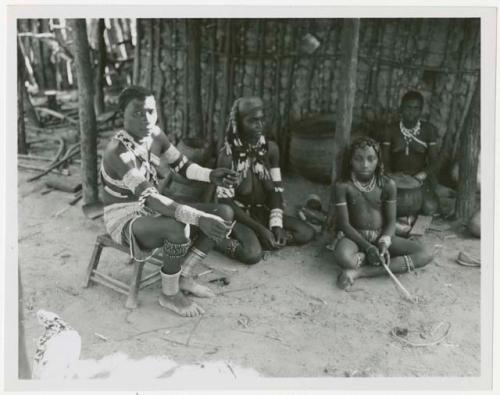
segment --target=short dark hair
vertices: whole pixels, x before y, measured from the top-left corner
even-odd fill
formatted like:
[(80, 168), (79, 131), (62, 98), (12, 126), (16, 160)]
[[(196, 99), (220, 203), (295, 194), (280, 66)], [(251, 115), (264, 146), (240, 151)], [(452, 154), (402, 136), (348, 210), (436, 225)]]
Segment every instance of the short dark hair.
[(380, 144), (372, 138), (363, 136), (355, 139), (347, 149), (342, 159), (343, 165), (341, 171), (341, 175), (340, 179), (344, 182), (348, 182), (351, 178), (351, 161), (354, 153), (356, 149), (370, 147), (374, 150), (377, 156), (378, 161), (377, 166), (375, 170), (375, 176), (376, 176), (378, 185), (380, 186), (382, 181), (382, 177), (384, 173), (384, 168), (382, 160), (381, 153)]
[(153, 96), (153, 92), (145, 87), (132, 85), (124, 89), (120, 94), (118, 98), (118, 104), (119, 110), (124, 111), (126, 107), (130, 101), (135, 99), (144, 100), (146, 97)]
[(420, 92), (416, 91), (409, 91), (402, 97), (401, 101), (401, 105), (402, 104), (407, 101), (411, 101), (416, 100), (420, 102), (421, 107), (423, 107), (424, 101), (423, 95)]

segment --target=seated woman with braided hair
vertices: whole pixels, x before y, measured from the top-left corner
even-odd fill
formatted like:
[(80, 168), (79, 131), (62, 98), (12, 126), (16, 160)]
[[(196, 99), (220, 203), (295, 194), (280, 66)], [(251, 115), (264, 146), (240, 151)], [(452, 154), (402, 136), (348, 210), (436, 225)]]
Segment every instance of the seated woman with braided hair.
[[(162, 252), (163, 266), (161, 270), (162, 292), (159, 298), (160, 305), (184, 316), (196, 316), (203, 313), (203, 309), (184, 295), (182, 291), (201, 297), (209, 297), (214, 295), (210, 289), (194, 281), (191, 273), (194, 266), (199, 263), (219, 240), (225, 238), (230, 231), (234, 213), (229, 206), (214, 204), (180, 204), (158, 192), (158, 174), (164, 166), (169, 166), (172, 170), (189, 179), (228, 186), (236, 182), (236, 174), (228, 169), (208, 169), (191, 162), (174, 147), (160, 128), (156, 126), (157, 114), (155, 98), (149, 90), (138, 86), (132, 86), (123, 90), (119, 97), (119, 107), (123, 111), (124, 127), (113, 136), (104, 153), (100, 171), (103, 185), (104, 221), (108, 232), (114, 241), (130, 247), (130, 256), (139, 261), (147, 260), (160, 248)], [(190, 226), (199, 227), (200, 235), (193, 244), (189, 238)]]
[(235, 101), (232, 108), (225, 138), (225, 143), (218, 155), (218, 166), (233, 169), (238, 175), (238, 186), (217, 186), (217, 197), (219, 202), (227, 204), (233, 208), (236, 224), (229, 239), (223, 239), (217, 245), (217, 249), (229, 256), (247, 264), (257, 263), (262, 258), (262, 250), (270, 250), (293, 244), (298, 245), (309, 242), (314, 237), (314, 231), (305, 221), (283, 214), (283, 188), (279, 163), (279, 149), (275, 142), (267, 140), (264, 134), (264, 102), (258, 97), (242, 97)]
[(396, 186), (393, 180), (384, 175), (379, 144), (370, 138), (360, 137), (352, 143), (344, 157), (344, 164), (341, 175), (334, 188), (338, 237), (334, 252), (334, 260), (342, 269), (337, 282), (339, 287), (345, 289), (351, 286), (356, 278), (379, 276), (387, 273), (382, 266), (383, 260), (390, 261), (389, 267), (393, 273), (407, 272), (428, 264), (432, 258), (419, 243), (395, 236), (396, 206)]

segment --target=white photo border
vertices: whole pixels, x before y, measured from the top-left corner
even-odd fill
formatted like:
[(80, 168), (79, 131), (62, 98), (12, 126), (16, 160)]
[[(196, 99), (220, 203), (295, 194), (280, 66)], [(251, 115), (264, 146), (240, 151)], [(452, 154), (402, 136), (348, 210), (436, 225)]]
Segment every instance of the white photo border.
[(490, 388), (493, 380), (493, 299), (494, 225), (493, 219), (495, 188), (495, 107), (497, 31), (497, 11), (492, 7), (323, 7), (188, 6), (95, 6), (47, 6), (14, 5), (8, 7), (6, 29), (7, 69), (6, 101), (5, 156), (6, 167), (5, 190), (5, 203), (6, 211), (5, 224), (9, 224), (9, 232), (5, 232), (5, 265), (4, 366), (5, 388), (10, 391), (49, 391), (53, 389), (71, 391), (119, 390), (128, 392), (132, 389), (165, 391), (166, 380), (155, 380), (144, 383), (132, 381), (84, 380), (61, 382), (46, 382), (17, 379), (18, 332), (17, 319), (17, 261), (18, 257), (17, 200), (17, 134), (12, 132), (17, 129), (16, 82), (17, 71), (16, 62), (16, 18), (47, 18), (51, 17), (70, 18), (78, 17), (185, 18), (193, 17), (214, 18), (277, 18), (281, 17), (320, 18), (347, 18), (352, 17), (369, 18), (448, 18), (481, 17), (481, 169), (482, 173), (481, 214), (482, 233), (481, 244), (481, 309), (481, 376), (461, 378), (439, 377), (411, 378), (263, 378), (248, 380), (210, 382), (195, 380), (188, 383), (172, 379), (167, 381), (170, 389), (213, 390), (223, 389), (244, 390), (274, 389), (317, 390), (370, 390), (374, 389), (411, 390), (443, 389), (452, 390), (486, 390)]

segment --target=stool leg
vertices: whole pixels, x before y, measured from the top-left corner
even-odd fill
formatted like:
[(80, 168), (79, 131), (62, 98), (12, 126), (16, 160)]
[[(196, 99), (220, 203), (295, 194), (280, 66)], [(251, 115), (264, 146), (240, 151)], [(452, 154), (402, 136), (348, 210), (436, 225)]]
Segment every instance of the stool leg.
[(129, 292), (127, 300), (125, 304), (126, 308), (133, 309), (137, 308), (138, 304), (138, 292), (142, 275), (143, 265), (144, 267), (145, 262), (139, 262), (135, 261), (133, 270), (132, 279), (129, 288)]
[(87, 287), (91, 284), (91, 279), (92, 271), (96, 269), (99, 263), (100, 258), (103, 248), (103, 247), (102, 243), (98, 240), (95, 245), (87, 270), (85, 279), (83, 287), (84, 285), (85, 289)]

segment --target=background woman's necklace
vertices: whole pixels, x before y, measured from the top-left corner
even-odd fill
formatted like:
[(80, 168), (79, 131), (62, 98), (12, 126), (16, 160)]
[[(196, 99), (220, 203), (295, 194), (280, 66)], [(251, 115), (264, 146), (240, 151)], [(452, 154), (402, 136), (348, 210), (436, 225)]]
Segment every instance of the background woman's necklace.
[(413, 128), (407, 128), (404, 126), (402, 121), (400, 121), (400, 130), (403, 136), (403, 138), (405, 142), (405, 155), (409, 157), (409, 146), (412, 140), (420, 134), (420, 130), (421, 126), (420, 119)]
[(370, 181), (364, 184), (360, 182), (357, 178), (354, 173), (351, 173), (351, 178), (353, 183), (356, 188), (362, 192), (369, 192), (373, 191), (376, 185), (376, 179), (375, 175), (373, 175)]

